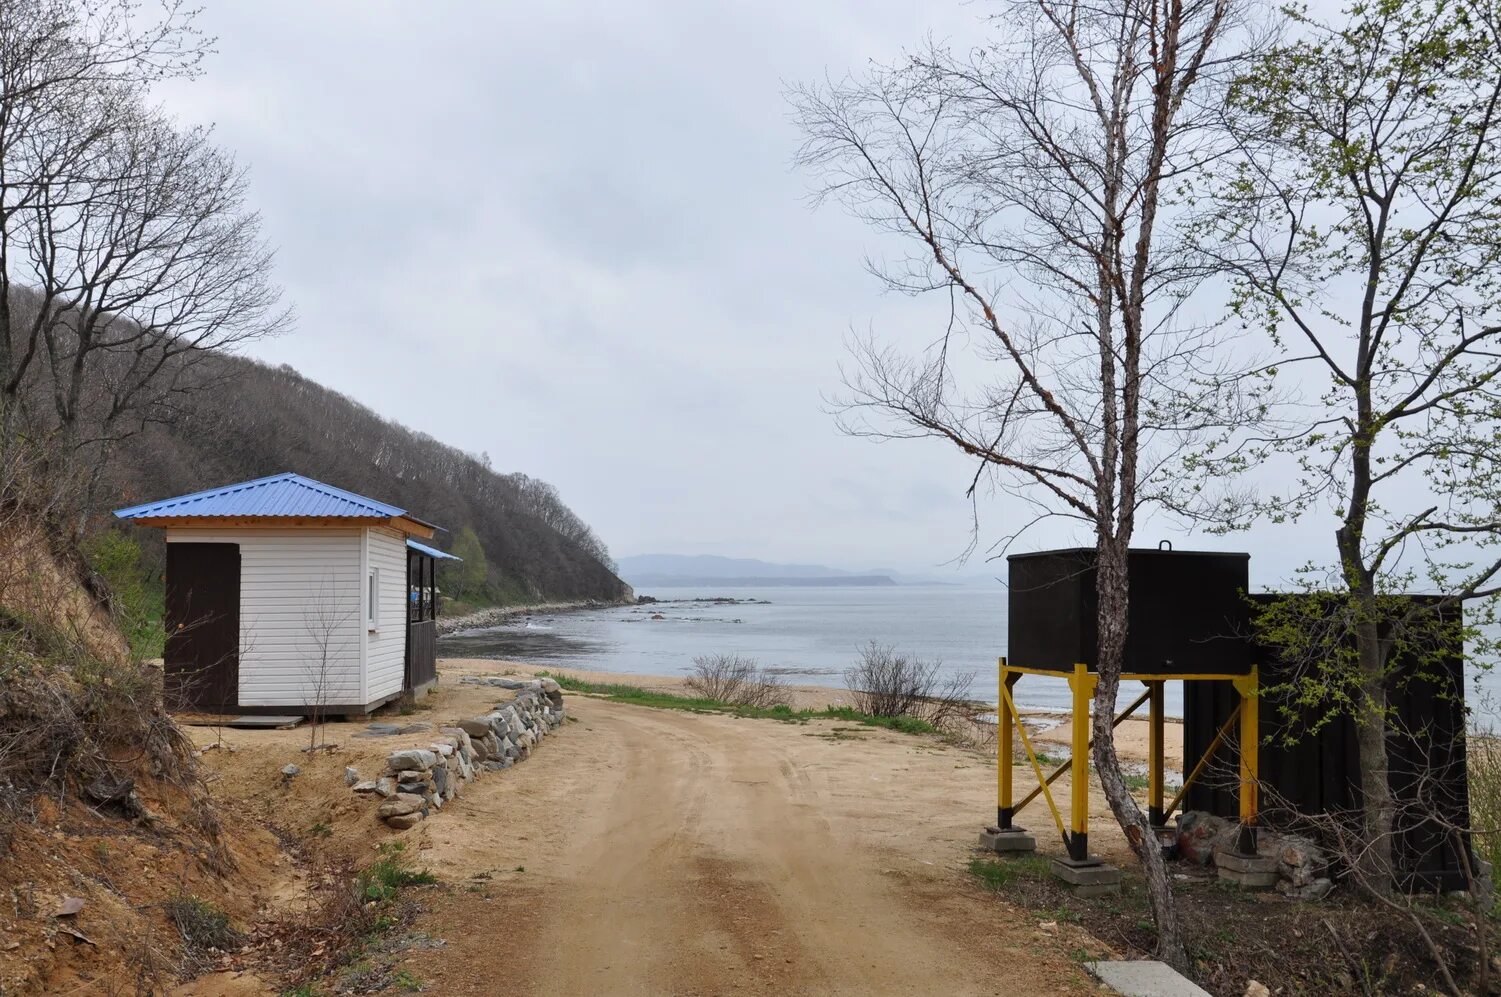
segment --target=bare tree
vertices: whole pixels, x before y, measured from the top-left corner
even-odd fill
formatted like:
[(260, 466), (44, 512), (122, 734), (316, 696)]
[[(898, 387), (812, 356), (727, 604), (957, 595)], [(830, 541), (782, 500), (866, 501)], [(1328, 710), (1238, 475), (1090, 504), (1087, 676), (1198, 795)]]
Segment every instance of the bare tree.
[(1229, 366), (1216, 366), (1217, 330), (1194, 323), (1186, 307), (1210, 272), (1179, 230), (1174, 190), (1207, 171), (1227, 151), (1217, 107), (1235, 63), (1227, 43), (1236, 11), (1233, 0), (1115, 0), (1089, 5), (1041, 0), (1012, 0), (993, 20), (999, 40), (962, 53), (932, 44), (904, 62), (840, 82), (796, 89), (791, 96), (806, 139), (799, 161), (820, 177), (819, 198), (837, 198), (879, 228), (898, 234), (911, 248), (905, 257), (871, 263), (876, 275), (898, 292), (942, 295), (947, 312), (922, 349), (911, 355), (868, 338), (857, 342), (843, 420), (850, 432), (888, 438), (937, 438), (977, 462), (970, 494), (983, 477), (1033, 504), (1038, 518), (1063, 515), (1092, 533), (1098, 561), (1098, 676), (1094, 717), (1094, 760), (1111, 807), (1146, 872), (1161, 958), (1181, 968), (1186, 962), (1167, 872), (1145, 816), (1128, 792), (1110, 729), (1127, 635), (1127, 555), (1140, 511), (1164, 495), (1173, 461), (1247, 416), (1226, 385), (1238, 385)]
[(260, 238), (258, 217), (246, 208), (244, 174), (231, 158), (213, 146), (207, 129), (183, 129), (150, 104), (151, 85), (164, 77), (193, 75), (206, 43), (192, 28), (192, 13), (169, 2), (155, 18), (143, 18), (129, 0), (76, 4), (51, 0), (0, 0), (0, 423), (10, 436), (23, 419), (27, 433), (50, 435), (55, 463), (77, 460), (90, 469), (83, 484), (92, 485), (109, 443), (164, 415), (176, 393), (198, 382), (186, 375), (203, 354), (277, 331), (288, 321), (270, 277), (271, 252)]
[[(1205, 243), (1236, 279), (1240, 314), (1250, 328), (1267, 330), (1279, 353), (1275, 373), (1307, 393), (1306, 407), (1281, 409), (1282, 432), (1246, 440), (1203, 465), (1215, 475), (1227, 467), (1288, 465), (1291, 487), (1238, 506), (1229, 518), (1282, 520), (1329, 507), (1337, 517), (1330, 558), (1309, 564), (1301, 584), (1310, 594), (1276, 603), (1262, 621), (1262, 634), (1299, 668), (1300, 698), (1356, 718), (1366, 828), (1361, 883), (1385, 890), (1394, 809), (1387, 752), (1391, 664), (1458, 602), (1467, 600), (1472, 652), (1487, 660), (1494, 645), (1479, 625), (1495, 618), (1494, 595), (1501, 584), (1501, 299), (1501, 36), (1495, 0), (1464, 0), (1458, 3), (1420, 2), (1355, 6), (1335, 25), (1296, 15), (1297, 40), (1269, 52), (1235, 85), (1230, 123), (1241, 146), (1238, 169), (1227, 168), (1205, 228)], [(1416, 603), (1389, 597), (1418, 588), (1446, 593), (1446, 599)]]
[[(302, 692), (309, 723), (309, 744), (306, 749), (310, 754), (320, 749), (319, 738), (326, 716), (329, 699), (339, 681), (341, 657), (352, 653), (349, 644), (358, 610), (338, 597), (337, 588), (332, 579), (324, 579), (316, 595), (304, 607), (304, 651), (301, 658), (303, 671)], [(326, 733), (321, 747), (327, 748)]]

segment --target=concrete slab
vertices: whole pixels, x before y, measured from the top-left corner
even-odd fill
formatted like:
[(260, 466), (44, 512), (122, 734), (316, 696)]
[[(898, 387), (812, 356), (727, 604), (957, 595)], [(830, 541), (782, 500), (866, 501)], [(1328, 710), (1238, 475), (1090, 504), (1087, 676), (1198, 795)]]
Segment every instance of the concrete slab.
[(204, 727), (221, 726), (236, 729), (272, 729), (294, 727), (305, 721), (305, 717), (293, 715), (281, 716), (252, 716), (248, 715), (223, 718), (193, 718), (179, 721), (187, 725)]
[(1278, 865), (1277, 857), (1273, 855), (1245, 855), (1229, 851), (1218, 851), (1213, 855), (1216, 867), (1238, 873), (1276, 873)]
[(1165, 963), (1151, 960), (1113, 961), (1086, 962), (1084, 968), (1104, 984), (1125, 997), (1212, 997), (1209, 993), (1184, 977)]
[(1217, 851), (1214, 856), (1218, 877), (1222, 880), (1246, 889), (1267, 889), (1276, 885), (1279, 877), (1277, 858), (1271, 855), (1244, 855), (1230, 851)]
[(1035, 838), (1020, 828), (1001, 829), (990, 825), (979, 834), (979, 849), (993, 851), (1000, 854), (1033, 852), (1036, 848)]
[(1119, 868), (1105, 863), (1096, 856), (1082, 862), (1064, 859), (1053, 859), (1050, 865), (1051, 874), (1069, 885), (1077, 896), (1090, 897), (1120, 892), (1122, 874)]
[(1268, 872), (1242, 872), (1220, 866), (1216, 871), (1219, 879), (1244, 889), (1269, 889), (1276, 886), (1280, 876), (1275, 870)]

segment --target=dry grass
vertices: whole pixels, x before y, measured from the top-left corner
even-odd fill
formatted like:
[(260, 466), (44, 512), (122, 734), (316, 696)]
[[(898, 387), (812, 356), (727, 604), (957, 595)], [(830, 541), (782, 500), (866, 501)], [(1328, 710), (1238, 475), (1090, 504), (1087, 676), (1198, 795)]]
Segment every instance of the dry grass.
[(1501, 867), (1501, 740), (1493, 736), (1473, 736), (1467, 744), (1467, 759), (1469, 786), (1469, 798), (1473, 844), (1478, 855), (1495, 867)]

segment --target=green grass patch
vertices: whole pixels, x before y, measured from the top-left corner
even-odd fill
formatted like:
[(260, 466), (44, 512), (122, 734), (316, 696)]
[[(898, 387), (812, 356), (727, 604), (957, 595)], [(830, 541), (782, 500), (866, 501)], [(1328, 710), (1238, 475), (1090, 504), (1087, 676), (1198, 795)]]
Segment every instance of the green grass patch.
[(839, 720), (871, 727), (880, 727), (908, 734), (934, 734), (938, 730), (925, 720), (911, 716), (882, 717), (863, 714), (848, 706), (829, 706), (822, 709), (797, 709), (784, 705), (766, 708), (738, 705), (718, 700), (680, 695), (626, 684), (589, 682), (544, 671), (536, 674), (552, 678), (566, 691), (596, 695), (618, 702), (653, 708), (720, 713), (736, 716), (799, 723), (822, 719)]
[(161, 657), (165, 645), (164, 614), (165, 600), (162, 580), (151, 575), (142, 563), (142, 549), (134, 538), (118, 530), (106, 529), (86, 539), (82, 548), (89, 565), (106, 583), (110, 596), (111, 609), (134, 655), (140, 658)]
[(404, 992), (413, 993), (423, 991), (422, 982), (409, 971), (404, 969), (398, 971), (391, 977), (390, 985)]
[(437, 878), (430, 872), (413, 868), (405, 850), (405, 844), (401, 842), (381, 846), (379, 858), (359, 872), (357, 879), (358, 893), (367, 900), (382, 901), (393, 899), (402, 887), (417, 885), (429, 885), (437, 883)]
[(1046, 860), (1033, 856), (1020, 856), (1011, 859), (1001, 860), (974, 857), (969, 864), (968, 871), (984, 889), (1000, 893), (1020, 880), (1037, 878), (1046, 873)]

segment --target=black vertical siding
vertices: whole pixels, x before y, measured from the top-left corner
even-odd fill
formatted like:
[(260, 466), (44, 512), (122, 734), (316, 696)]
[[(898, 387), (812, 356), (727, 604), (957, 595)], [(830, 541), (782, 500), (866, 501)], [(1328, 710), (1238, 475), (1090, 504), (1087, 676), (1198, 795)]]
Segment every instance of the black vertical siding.
[[(1389, 781), (1399, 809), (1393, 858), (1408, 888), (1464, 889), (1463, 865), (1448, 827), (1468, 827), (1463, 658), (1458, 649), (1442, 658), (1432, 675), (1421, 677), (1417, 661), (1394, 660), (1387, 691), (1394, 718), (1389, 743)], [(1262, 824), (1274, 827), (1295, 825), (1297, 814), (1355, 813), (1361, 805), (1360, 766), (1355, 723), (1348, 715), (1331, 718), (1317, 733), (1308, 734), (1307, 712), (1289, 715), (1284, 700), (1270, 693), (1263, 695), (1260, 712), (1260, 778), (1264, 787)], [(1185, 690), (1185, 770), (1191, 770), (1235, 707), (1239, 697), (1226, 682), (1189, 682)], [(1201, 779), (1186, 794), (1184, 807), (1234, 818), (1238, 813), (1238, 743), (1232, 736)], [(1257, 649), (1262, 688), (1274, 688), (1290, 675), (1266, 648)], [(1291, 744), (1285, 735), (1291, 731), (1299, 735)]]

